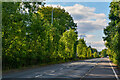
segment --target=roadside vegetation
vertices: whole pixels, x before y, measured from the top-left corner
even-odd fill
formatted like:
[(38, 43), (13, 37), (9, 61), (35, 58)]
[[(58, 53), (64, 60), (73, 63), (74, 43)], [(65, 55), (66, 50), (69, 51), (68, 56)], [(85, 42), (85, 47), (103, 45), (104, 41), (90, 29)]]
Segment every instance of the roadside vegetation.
[(106, 50), (108, 51), (106, 51), (109, 56), (109, 57), (113, 62), (119, 66), (120, 66), (120, 1), (116, 2), (114, 2), (114, 0), (113, 1), (113, 2), (110, 3), (110, 10), (109, 17), (110, 21), (108, 26), (104, 29), (104, 35), (105, 33), (104, 41), (106, 41), (106, 43), (105, 44), (108, 49)]
[[(69, 13), (59, 7), (54, 8), (52, 7), (45, 7), (40, 3), (35, 2), (31, 3), (25, 2), (22, 3), (18, 2), (3, 2), (2, 5), (2, 62), (3, 70), (7, 70), (24, 67), (32, 65), (44, 64), (48, 64), (52, 62), (56, 63), (61, 62), (65, 62), (69, 60), (83, 59), (90, 58), (94, 58), (99, 57), (97, 50), (93, 48), (87, 46), (84, 39), (83, 38), (78, 40), (77, 37), (78, 37), (77, 30), (77, 25)], [(52, 16), (52, 10), (53, 12), (53, 19)], [(118, 35), (117, 32), (116, 35)]]
[(107, 51), (107, 49), (103, 49), (100, 53), (101, 57), (107, 57), (108, 56)]

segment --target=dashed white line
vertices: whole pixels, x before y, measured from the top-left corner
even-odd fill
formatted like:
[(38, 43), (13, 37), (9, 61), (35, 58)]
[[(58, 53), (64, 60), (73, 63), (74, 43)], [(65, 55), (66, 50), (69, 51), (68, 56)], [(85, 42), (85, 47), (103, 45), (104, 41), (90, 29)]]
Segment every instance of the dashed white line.
[(51, 73), (52, 71), (52, 73), (56, 71), (52, 70)]
[(110, 63), (110, 59), (109, 61), (109, 65), (110, 64), (112, 69), (114, 74), (115, 74), (116, 79), (119, 80), (120, 80), (117, 75), (111, 63)]
[(60, 68), (61, 71), (63, 68)]
[(37, 78), (43, 75), (38, 75), (34, 77)]
[(98, 64), (98, 60), (97, 62), (93, 67), (88, 70), (88, 72), (86, 72), (84, 76), (82, 76), (80, 80), (81, 80), (87, 76), (94, 68), (95, 70), (95, 68)]

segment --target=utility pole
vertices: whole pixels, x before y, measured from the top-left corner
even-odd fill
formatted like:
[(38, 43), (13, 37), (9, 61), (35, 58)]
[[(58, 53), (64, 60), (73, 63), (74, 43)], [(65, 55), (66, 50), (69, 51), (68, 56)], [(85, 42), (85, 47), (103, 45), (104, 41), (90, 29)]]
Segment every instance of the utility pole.
[(51, 24), (53, 24), (53, 6), (52, 8), (52, 13), (51, 20)]

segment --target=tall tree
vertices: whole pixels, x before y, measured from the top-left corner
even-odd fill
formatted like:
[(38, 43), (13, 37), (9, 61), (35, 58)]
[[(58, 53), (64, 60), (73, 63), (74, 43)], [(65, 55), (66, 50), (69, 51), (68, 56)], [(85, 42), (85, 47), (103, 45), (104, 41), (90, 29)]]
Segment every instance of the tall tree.
[[(55, 24), (60, 25), (56, 27), (59, 29), (60, 34), (61, 34), (67, 30), (71, 29), (69, 28), (76, 30), (77, 26), (76, 22), (75, 24), (73, 18), (71, 16), (68, 12), (65, 11), (65, 9), (61, 9), (60, 7), (54, 7), (56, 8), (52, 7), (46, 6), (48, 7), (42, 7), (38, 10), (45, 15), (43, 16), (50, 22), (48, 23), (52, 23), (51, 20), (52, 22), (52, 18), (53, 18), (53, 25), (57, 25)], [(53, 12), (53, 16), (52, 17), (52, 12)]]
[(110, 3), (110, 8), (111, 8), (109, 16), (109, 19), (112, 21), (108, 23), (110, 24), (104, 29), (104, 35), (105, 33), (106, 37), (104, 37), (104, 39), (106, 42), (106, 46), (109, 48), (107, 49), (111, 51), (111, 56), (110, 56), (112, 59), (116, 64), (120, 64), (120, 1), (116, 2), (114, 2), (114, 0), (113, 1), (113, 2)]
[[(71, 29), (63, 33), (63, 35), (60, 40), (60, 44), (61, 44), (59, 49), (60, 51), (59, 50), (59, 55), (64, 57), (64, 59), (73, 58), (75, 57), (73, 56), (77, 54), (74, 53), (74, 45), (77, 39), (77, 35), (74, 31), (74, 30)], [(64, 50), (64, 54), (63, 51), (61, 53), (62, 48)], [(63, 46), (64, 47), (61, 46), (62, 44)]]

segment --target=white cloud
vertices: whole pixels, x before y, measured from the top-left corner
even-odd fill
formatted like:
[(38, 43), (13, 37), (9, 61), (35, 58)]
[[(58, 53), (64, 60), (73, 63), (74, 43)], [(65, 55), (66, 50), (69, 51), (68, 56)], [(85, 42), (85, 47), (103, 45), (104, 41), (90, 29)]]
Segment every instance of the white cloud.
[(48, 6), (58, 7), (58, 6), (65, 9), (66, 11), (70, 13), (74, 20), (77, 24), (78, 28), (78, 32), (81, 33), (85, 33), (95, 31), (99, 29), (103, 29), (106, 25), (107, 27), (107, 23), (106, 16), (104, 13), (98, 13), (100, 14), (95, 13), (95, 10), (97, 10), (93, 7), (86, 7), (82, 5), (78, 4), (73, 5), (75, 6), (68, 6), (64, 7), (59, 5), (45, 5)]
[(95, 41), (91, 43), (92, 47), (98, 49), (99, 51), (105, 48), (104, 41)]
[(95, 35), (86, 35), (87, 37), (86, 38), (90, 39), (95, 37)]
[(95, 13), (94, 14), (95, 8), (86, 7), (82, 5), (78, 4), (76, 4), (73, 6), (64, 7), (66, 11), (67, 11), (73, 16), (75, 20), (82, 20), (80, 19), (85, 20), (94, 18), (92, 19), (94, 19), (98, 17), (102, 18), (106, 15), (102, 14), (99, 14), (99, 15)]
[(46, 2), (112, 2), (112, 0), (46, 0)]
[(100, 47), (92, 47), (98, 50), (98, 51), (102, 51), (100, 50), (107, 48), (104, 46)]
[(65, 9), (66, 10), (71, 14), (78, 26), (78, 32), (81, 33), (85, 33), (89, 32), (94, 31), (97, 29), (103, 29), (107, 24), (106, 15), (103, 13), (98, 13), (100, 14), (95, 13), (96, 8), (95, 10), (95, 8), (87, 7), (84, 6), (79, 4), (75, 4), (74, 6), (70, 6), (64, 7)]
[(97, 42), (92, 42), (95, 44), (104, 44), (104, 41), (95, 41)]
[[(89, 41), (86, 42), (91, 42), (90, 39), (91, 40), (92, 40), (98, 37), (98, 35), (90, 35), (89, 33), (89, 35), (86, 33), (91, 32), (93, 32), (97, 30), (101, 30), (107, 26), (107, 24), (106, 15), (103, 13), (95, 13), (96, 8), (95, 10), (95, 8), (87, 7), (84, 6), (79, 4), (76, 4), (73, 6), (64, 7), (65, 9), (66, 10), (71, 14), (74, 20), (77, 24), (78, 27), (77, 32), (78, 30), (78, 35), (83, 34), (87, 34), (84, 36), (86, 36), (85, 39)], [(88, 45), (92, 45), (92, 47), (98, 49), (99, 51), (105, 48), (104, 43), (102, 40), (100, 41), (96, 41), (98, 42), (92, 41), (93, 42), (92, 43), (88, 43)]]

